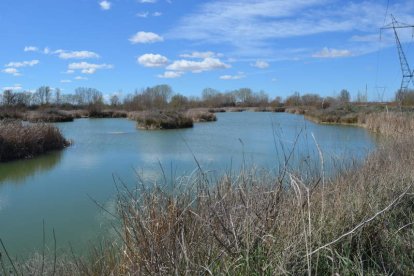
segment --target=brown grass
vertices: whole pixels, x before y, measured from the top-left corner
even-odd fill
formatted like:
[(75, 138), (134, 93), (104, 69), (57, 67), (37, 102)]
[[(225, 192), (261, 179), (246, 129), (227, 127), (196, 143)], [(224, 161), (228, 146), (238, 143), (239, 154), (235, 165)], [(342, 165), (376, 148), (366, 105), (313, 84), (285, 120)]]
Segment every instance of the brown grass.
[(185, 114), (185, 115), (193, 120), (193, 122), (197, 123), (200, 122), (206, 122), (217, 121), (217, 119), (216, 115), (212, 112), (207, 111), (200, 109), (189, 109)]
[(137, 127), (141, 129), (151, 130), (158, 129), (172, 129), (185, 128), (189, 128), (193, 127), (193, 120), (181, 112), (173, 111), (145, 111), (147, 112), (133, 113), (137, 121)]
[(365, 127), (371, 131), (382, 134), (388, 136), (404, 136), (408, 133), (414, 134), (414, 113), (400, 112), (384, 112), (380, 113), (376, 113), (367, 115), (364, 119), (365, 123)]
[[(382, 144), (362, 163), (355, 163), (342, 169), (335, 175), (328, 178), (323, 170), (324, 158), (320, 151), (320, 159), (309, 165), (309, 170), (293, 171), (288, 167), (289, 159), (275, 172), (253, 169), (242, 169), (239, 173), (229, 172), (218, 179), (201, 169), (193, 175), (176, 179), (173, 192), (166, 182), (161, 186), (140, 181), (134, 190), (126, 189), (120, 181), (117, 185), (123, 187), (118, 195), (116, 215), (120, 222), (120, 241), (95, 250), (87, 261), (75, 258), (62, 267), (63, 275), (269, 275), (289, 274), (294, 275), (314, 274), (329, 275), (414, 275), (414, 149), (413, 132), (405, 133)], [(322, 170), (316, 171), (311, 168), (316, 163), (321, 163)], [(31, 266), (32, 271), (41, 267), (38, 262)], [(66, 273), (63, 268), (72, 269)], [(21, 266), (28, 271), (28, 266)]]
[(0, 162), (9, 161), (15, 159), (31, 158), (32, 157), (44, 153), (48, 151), (61, 149), (69, 145), (69, 142), (63, 138), (58, 128), (51, 125), (38, 123), (36, 124), (25, 124), (20, 121), (0, 121)]
[(203, 171), (196, 177), (186, 181), (186, 187), (177, 193), (165, 192), (158, 186), (152, 189), (127, 192), (119, 197), (118, 211), (122, 222), (123, 255), (117, 269), (119, 274), (207, 274), (250, 275), (273, 274), (356, 274), (364, 272), (370, 274), (409, 274), (414, 272), (414, 248), (413, 205), (414, 155), (405, 149), (413, 144), (410, 139), (382, 147), (366, 161), (362, 167), (343, 171), (329, 181), (321, 174), (305, 178), (299, 174), (282, 170), (276, 177), (266, 172), (254, 170), (244, 171), (237, 175), (227, 175), (213, 184)]
[(47, 123), (54, 122), (71, 122), (75, 119), (74, 118), (69, 112), (53, 109), (49, 109), (47, 110), (27, 111), (24, 116), (24, 120), (26, 120), (30, 122), (49, 122)]

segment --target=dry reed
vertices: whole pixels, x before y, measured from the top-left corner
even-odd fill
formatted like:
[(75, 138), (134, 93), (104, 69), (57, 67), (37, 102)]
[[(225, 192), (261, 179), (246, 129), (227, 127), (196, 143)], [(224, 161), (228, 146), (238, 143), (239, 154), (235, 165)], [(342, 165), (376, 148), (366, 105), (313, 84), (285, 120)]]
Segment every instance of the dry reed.
[[(176, 179), (172, 192), (167, 183), (150, 185), (139, 178), (139, 182), (134, 189), (127, 189), (122, 182), (116, 181), (119, 190), (116, 215), (120, 221), (119, 244), (113, 244), (94, 251), (89, 261), (81, 261), (75, 258), (66, 265), (71, 274), (104, 275), (259, 275), (302, 274), (361, 275), (412, 275), (414, 271), (414, 169), (414, 139), (409, 131), (404, 136), (382, 143), (362, 164), (356, 163), (341, 170), (331, 178), (326, 178), (323, 171), (315, 172), (311, 175), (303, 171), (297, 172), (289, 170), (289, 157), (277, 173), (254, 169), (243, 169), (238, 173), (230, 172), (218, 179), (200, 169), (193, 175)], [(324, 162), (323, 154), (319, 150), (322, 169)], [(23, 266), (24, 271), (29, 271), (27, 266)]]
[(51, 125), (38, 123), (34, 124), (25, 124), (20, 121), (0, 121), (0, 162), (8, 161), (16, 159), (30, 158), (48, 151), (61, 149), (69, 145), (69, 143), (61, 134), (58, 128)]

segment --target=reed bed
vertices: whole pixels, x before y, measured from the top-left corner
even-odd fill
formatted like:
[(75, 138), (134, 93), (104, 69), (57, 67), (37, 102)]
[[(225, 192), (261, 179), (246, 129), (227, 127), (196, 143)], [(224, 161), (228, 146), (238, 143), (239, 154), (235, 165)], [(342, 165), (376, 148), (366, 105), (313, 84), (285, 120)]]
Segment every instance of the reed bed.
[(386, 136), (405, 136), (407, 133), (414, 134), (414, 113), (410, 112), (383, 112), (381, 113), (376, 113), (367, 115), (364, 119), (366, 128), (371, 131), (382, 134)]
[(19, 159), (30, 158), (48, 151), (62, 149), (70, 144), (64, 137), (63, 137), (58, 128), (51, 125), (39, 123), (33, 124), (26, 124), (20, 121), (0, 121), (0, 162), (9, 161), (15, 159)]
[(412, 185), (414, 173), (411, 169), (414, 165), (414, 155), (405, 149), (414, 143), (409, 139), (381, 148), (366, 160), (362, 167), (348, 168), (331, 179), (325, 179), (323, 173), (304, 178), (301, 174), (282, 170), (277, 176), (261, 170), (245, 170), (236, 175), (228, 174), (213, 182), (207, 174), (201, 171), (194, 177), (185, 180), (185, 185), (175, 194), (156, 186), (151, 189), (141, 189), (120, 194), (118, 204), (118, 213), (122, 222), (122, 252), (121, 261), (116, 268), (117, 273), (129, 275), (140, 274), (212, 274), (242, 275), (305, 274), (414, 274), (414, 212), (414, 190)]
[(88, 117), (95, 118), (125, 118), (127, 117), (127, 113), (126, 111), (118, 110), (91, 110), (93, 111), (89, 111)]
[[(318, 275), (414, 275), (414, 269), (414, 133), (407, 131), (411, 127), (403, 127), (404, 134), (384, 142), (362, 163), (356, 162), (341, 169), (333, 176), (327, 177), (324, 171), (324, 154), (319, 150), (319, 159), (298, 171), (292, 170), (289, 165), (290, 152), (285, 153), (284, 165), (272, 171), (243, 167), (240, 172), (229, 172), (218, 178), (200, 167), (194, 174), (169, 181), (148, 183), (142, 177), (138, 177), (137, 184), (132, 190), (119, 180), (115, 181), (118, 191), (116, 212), (105, 210), (117, 218), (119, 240), (92, 249), (88, 259), (82, 259), (74, 256), (61, 262), (43, 258), (16, 266), (16, 271), (34, 275), (44, 267), (50, 272), (52, 267), (58, 267), (61, 275), (259, 275)], [(12, 269), (11, 262), (3, 257), (4, 266)], [(315, 170), (314, 163), (319, 163), (320, 170)]]
[(54, 122), (71, 122), (75, 119), (74, 118), (70, 113), (65, 111), (53, 109), (48, 110), (28, 111), (25, 113), (24, 120), (31, 122), (37, 123), (38, 122), (45, 122), (49, 123)]
[(151, 130), (160, 129), (172, 129), (185, 128), (189, 128), (193, 127), (193, 120), (181, 112), (173, 111), (146, 111), (144, 112), (134, 113), (133, 115), (137, 122), (137, 127), (141, 129)]
[(189, 109), (185, 114), (185, 115), (193, 120), (193, 122), (197, 123), (202, 122), (208, 122), (217, 121), (217, 119), (216, 115), (212, 112), (207, 111), (200, 109)]

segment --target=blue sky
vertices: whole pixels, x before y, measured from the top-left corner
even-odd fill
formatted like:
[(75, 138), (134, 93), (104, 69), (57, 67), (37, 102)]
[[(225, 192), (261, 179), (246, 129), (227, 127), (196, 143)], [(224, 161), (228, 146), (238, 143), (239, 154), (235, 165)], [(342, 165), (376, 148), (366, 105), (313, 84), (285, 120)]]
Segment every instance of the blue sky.
[[(373, 0), (361, 1), (325, 0), (216, 0), (208, 1), (164, 0), (0, 0), (0, 89), (33, 90), (42, 85), (61, 88), (64, 93), (71, 93), (76, 87), (84, 86), (97, 88), (107, 95), (118, 93), (125, 95), (138, 89), (159, 84), (170, 84), (175, 92), (190, 96), (200, 96), (203, 88), (210, 87), (225, 91), (250, 86), (254, 91), (265, 90), (271, 97), (278, 96), (286, 97), (296, 91), (303, 93), (318, 93), (324, 96), (333, 96), (343, 88), (348, 89), (353, 97), (368, 86), (368, 100), (378, 100), (385, 90), (384, 99), (391, 99), (400, 85), (401, 73), (392, 31), (383, 32), (380, 40), (379, 28), (391, 20), (390, 13), (399, 21), (414, 24), (414, 1)], [(414, 46), (411, 29), (400, 33), (410, 65), (414, 67)]]

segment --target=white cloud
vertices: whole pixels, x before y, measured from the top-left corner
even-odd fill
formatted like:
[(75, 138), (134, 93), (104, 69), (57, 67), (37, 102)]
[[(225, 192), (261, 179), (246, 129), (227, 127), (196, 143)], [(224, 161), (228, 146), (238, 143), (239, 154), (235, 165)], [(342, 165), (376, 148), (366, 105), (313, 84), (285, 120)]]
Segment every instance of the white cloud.
[(17, 68), (22, 67), (26, 67), (30, 66), (31, 67), (38, 64), (39, 62), (39, 60), (30, 60), (32, 61), (15, 62), (11, 62), (5, 65), (5, 67), (13, 67)]
[(27, 46), (24, 48), (24, 52), (37, 52), (39, 49), (37, 47), (33, 46)]
[(62, 59), (81, 59), (98, 58), (100, 57), (97, 53), (89, 51), (71, 51), (61, 50), (57, 50), (53, 53), (56, 54)]
[(149, 16), (149, 12), (140, 12), (136, 14), (137, 17), (146, 18)]
[(1, 88), (4, 90), (14, 90), (12, 91), (19, 90), (23, 90), (22, 85), (20, 84), (16, 84), (13, 86), (9, 86)]
[(347, 57), (352, 56), (352, 52), (349, 50), (332, 49), (325, 47), (320, 51), (316, 53), (313, 54), (312, 57), (317, 58), (332, 58)]
[(160, 12), (156, 12), (150, 13), (147, 11), (143, 12), (140, 12), (136, 14), (137, 17), (146, 18), (150, 17), (148, 16), (157, 17), (162, 16), (162, 13)]
[[(264, 58), (273, 59), (280, 56), (279, 52), (286, 48), (277, 45), (283, 45), (284, 39), (322, 34), (331, 35), (344, 44), (348, 42), (350, 37), (356, 33), (363, 35), (370, 33), (374, 30), (378, 30), (383, 24), (384, 20), (385, 2), (369, 0), (361, 1), (301, 0), (284, 1), (280, 0), (240, 0), (236, 1), (230, 0), (214, 0), (212, 1), (203, 1), (195, 11), (186, 15), (166, 34), (166, 38), (191, 40), (205, 44), (227, 44), (233, 46), (238, 56), (258, 57), (258, 52)], [(389, 4), (389, 13), (396, 13), (402, 22), (414, 22), (414, 6), (411, 0), (403, 0)], [(354, 52), (365, 41), (358, 41), (346, 48)], [(309, 56), (309, 49), (305, 56)], [(296, 54), (291, 53), (290, 58)]]
[(101, 1), (99, 4), (102, 10), (109, 10), (111, 7), (111, 3), (109, 1), (103, 0), (105, 1)]
[(223, 75), (219, 77), (222, 80), (237, 80), (242, 79), (246, 77), (244, 73), (242, 72), (240, 72), (236, 75)]
[(167, 71), (162, 74), (157, 75), (158, 78), (177, 78), (182, 76), (183, 72)]
[(47, 47), (46, 46), (43, 50), (44, 55), (45, 54), (49, 54), (50, 53), (50, 49)]
[(157, 54), (145, 54), (139, 57), (138, 56), (137, 62), (142, 65), (146, 67), (162, 67), (167, 65), (168, 63), (168, 59), (164, 56)]
[(203, 59), (208, 58), (219, 57), (223, 56), (222, 54), (213, 52), (212, 51), (200, 52), (196, 51), (188, 54), (181, 54), (180, 57), (187, 58), (198, 58)]
[(67, 74), (72, 74), (76, 71), (72, 70), (67, 70), (67, 71), (63, 73)]
[(201, 61), (183, 60), (179, 60), (175, 61), (167, 67), (167, 70), (174, 71), (179, 71), (183, 72), (186, 71), (190, 71), (194, 73), (200, 73), (198, 72), (208, 71), (216, 69), (221, 69), (230, 68), (231, 66), (227, 64), (223, 63), (223, 62), (216, 58), (212, 58), (208, 57), (210, 58), (206, 58)]
[(269, 63), (263, 60), (258, 60), (253, 64), (251, 64), (251, 66), (261, 69), (265, 69), (269, 67)]
[(158, 1), (156, 0), (139, 0), (140, 3), (155, 3)]
[(15, 68), (6, 68), (2, 70), (3, 73), (10, 74), (14, 76), (19, 76), (21, 75), (17, 69)]
[(78, 80), (88, 80), (88, 78), (80, 76), (77, 76), (73, 79)]
[(80, 62), (78, 63), (73, 63), (69, 64), (68, 69), (69, 70), (79, 70), (82, 72), (80, 73), (89, 74), (93, 74), (99, 69), (112, 69), (113, 67), (113, 65), (107, 64), (95, 64), (84, 62)]
[(130, 37), (129, 41), (133, 44), (144, 43), (149, 43), (160, 42), (164, 40), (163, 37), (162, 37), (157, 34), (150, 32), (145, 32), (139, 31), (141, 32), (138, 32), (134, 35)]
[(59, 82), (64, 83), (70, 83), (73, 81), (69, 80), (65, 79), (66, 80), (62, 80)]

